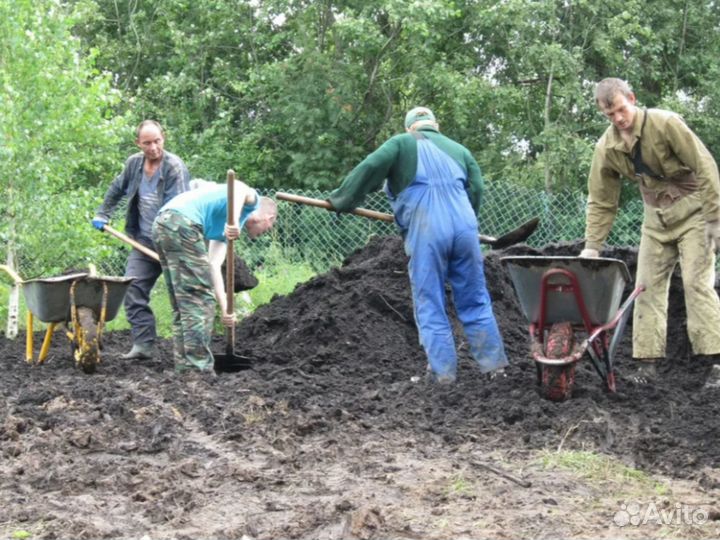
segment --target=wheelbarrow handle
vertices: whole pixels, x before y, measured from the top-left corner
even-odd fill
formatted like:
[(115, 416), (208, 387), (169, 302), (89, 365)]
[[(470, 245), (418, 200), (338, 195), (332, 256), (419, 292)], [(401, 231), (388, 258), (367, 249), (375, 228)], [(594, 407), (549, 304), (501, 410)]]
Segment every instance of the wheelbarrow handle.
[(139, 251), (148, 256), (154, 259), (159, 262), (160, 258), (156, 252), (139, 243), (128, 236), (118, 231), (105, 223), (103, 230), (107, 232), (111, 235), (128, 244)]
[(17, 285), (21, 285), (23, 281), (20, 277), (12, 268), (7, 265), (2, 264), (4, 265), (0, 265), (0, 270), (4, 270), (14, 281)]

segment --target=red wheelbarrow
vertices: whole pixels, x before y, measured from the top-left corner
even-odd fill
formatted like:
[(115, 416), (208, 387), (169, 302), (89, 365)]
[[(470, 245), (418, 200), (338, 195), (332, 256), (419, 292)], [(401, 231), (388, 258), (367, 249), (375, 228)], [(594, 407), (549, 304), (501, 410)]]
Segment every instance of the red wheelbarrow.
[(530, 324), (531, 354), (536, 364), (538, 381), (543, 396), (553, 401), (563, 401), (571, 396), (574, 384), (576, 365), (586, 352), (608, 391), (616, 392), (614, 358), (634, 301), (645, 290), (642, 285), (637, 286), (620, 307), (625, 284), (630, 281), (630, 275), (624, 262), (616, 259), (603, 258), (511, 256), (500, 259), (509, 273), (524, 314)]

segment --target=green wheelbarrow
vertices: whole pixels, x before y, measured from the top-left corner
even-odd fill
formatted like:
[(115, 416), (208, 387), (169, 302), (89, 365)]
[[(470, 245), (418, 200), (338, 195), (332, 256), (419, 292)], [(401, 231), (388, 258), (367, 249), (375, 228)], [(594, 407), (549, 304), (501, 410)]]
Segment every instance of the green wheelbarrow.
[[(82, 272), (53, 277), (33, 279), (25, 281), (6, 265), (0, 265), (0, 269), (5, 270), (22, 290), (27, 308), (26, 362), (41, 364), (46, 360), (54, 331), (60, 325), (64, 325), (71, 344), (73, 355), (77, 365), (86, 373), (94, 373), (100, 361), (101, 341), (104, 324), (115, 318), (121, 306), (128, 287), (134, 278), (97, 276), (92, 267), (90, 272)], [(48, 325), (37, 360), (33, 361), (33, 329), (34, 317)]]

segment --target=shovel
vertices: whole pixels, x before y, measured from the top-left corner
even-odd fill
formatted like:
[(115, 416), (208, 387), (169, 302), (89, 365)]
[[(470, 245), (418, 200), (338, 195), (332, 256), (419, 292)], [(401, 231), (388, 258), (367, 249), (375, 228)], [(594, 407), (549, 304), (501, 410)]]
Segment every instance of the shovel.
[[(235, 325), (233, 324), (225, 329), (226, 350), (225, 354), (214, 354), (214, 366), (216, 371), (227, 372), (234, 372), (251, 368), (251, 364), (248, 358), (236, 355), (234, 350), (235, 336)], [(227, 239), (226, 268), (226, 283), (227, 313), (230, 314), (234, 313), (234, 255), (233, 240)], [(227, 225), (234, 225), (234, 192), (235, 172), (232, 170), (228, 170), (227, 177)]]
[[(258, 281), (243, 259), (237, 256), (234, 260), (234, 276), (235, 280), (233, 289), (236, 293), (253, 289), (258, 285)], [(103, 230), (118, 239), (143, 253), (147, 256), (159, 262), (160, 258), (156, 252), (131, 238), (107, 224), (105, 224)]]
[(160, 260), (158, 254), (154, 251), (150, 249), (126, 235), (106, 224), (103, 227), (103, 231), (126, 243), (149, 257), (159, 262)]
[[(495, 237), (479, 234), (479, 239), (480, 243), (488, 245), (494, 249), (501, 249), (525, 240), (534, 232), (539, 223), (539, 218), (535, 217), (513, 230), (499, 237)], [(275, 193), (276, 199), (323, 208), (329, 210), (335, 210), (331, 203), (325, 200), (315, 199), (282, 192)], [(355, 215), (383, 221), (391, 223), (394, 222), (394, 215), (361, 208), (357, 208), (349, 212)]]

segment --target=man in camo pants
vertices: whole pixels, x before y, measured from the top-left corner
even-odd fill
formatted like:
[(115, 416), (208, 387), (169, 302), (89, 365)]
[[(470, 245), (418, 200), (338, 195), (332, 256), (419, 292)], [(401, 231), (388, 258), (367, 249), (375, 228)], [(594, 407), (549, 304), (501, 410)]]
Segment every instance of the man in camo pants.
[(237, 240), (243, 227), (250, 238), (254, 238), (269, 230), (275, 222), (277, 213), (275, 202), (266, 197), (261, 197), (244, 183), (236, 181), (234, 192), (235, 226), (227, 225), (227, 193), (225, 184), (204, 183), (200, 189), (186, 192), (176, 197), (162, 207), (153, 225), (153, 241), (157, 249), (173, 309), (173, 337), (175, 372), (181, 373), (193, 370), (213, 372), (213, 361), (210, 346), (216, 299), (221, 310), (223, 324), (228, 327), (235, 323), (235, 315), (227, 312), (227, 299), (221, 268), (227, 249), (226, 239)]

